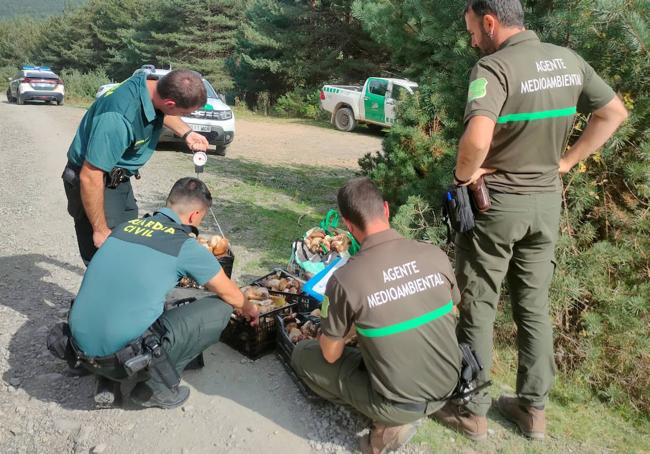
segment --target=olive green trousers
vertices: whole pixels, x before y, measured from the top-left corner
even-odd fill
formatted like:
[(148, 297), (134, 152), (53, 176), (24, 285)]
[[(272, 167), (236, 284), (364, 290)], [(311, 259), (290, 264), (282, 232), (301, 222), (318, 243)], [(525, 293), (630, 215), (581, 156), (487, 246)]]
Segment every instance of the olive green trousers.
[[(482, 380), (488, 380), (492, 363), (493, 341), (493, 328), (503, 280), (507, 281), (513, 316), (517, 329), (518, 364), (516, 386), (517, 396), (529, 405), (543, 406), (554, 381), (555, 369), (553, 349), (552, 326), (549, 314), (548, 294), (555, 267), (554, 250), (558, 236), (561, 202), (561, 193), (511, 194), (493, 192), (490, 197), (492, 205), (488, 212), (476, 216), (476, 227), (471, 231), (456, 235), (456, 274), (462, 297), (458, 330), (459, 342), (469, 343), (481, 357), (485, 366)], [(486, 389), (476, 395), (466, 407), (477, 415), (485, 415), (492, 403)]]
[(372, 387), (369, 375), (364, 365), (362, 356), (358, 348), (346, 347), (341, 357), (333, 365), (327, 362), (322, 355), (320, 347), (316, 340), (305, 340), (297, 344), (292, 355), (291, 363), (293, 368), (300, 379), (304, 381), (316, 394), (334, 403), (348, 405), (372, 420), (381, 423), (391, 426), (401, 425), (411, 423), (436, 411), (443, 406), (445, 402), (430, 402), (423, 411), (413, 411), (399, 408), (399, 404), (387, 399), (375, 391)]
[[(217, 343), (231, 316), (233, 308), (215, 296), (209, 296), (164, 312), (154, 324), (156, 332), (164, 332), (160, 339), (162, 347), (165, 351), (171, 364), (180, 376), (187, 365), (202, 352), (210, 346)], [(150, 390), (152, 394), (169, 392), (165, 384), (159, 379), (142, 374), (130, 378), (126, 377), (123, 368), (110, 368), (93, 368), (92, 372), (113, 380), (134, 383), (141, 380), (140, 376)]]

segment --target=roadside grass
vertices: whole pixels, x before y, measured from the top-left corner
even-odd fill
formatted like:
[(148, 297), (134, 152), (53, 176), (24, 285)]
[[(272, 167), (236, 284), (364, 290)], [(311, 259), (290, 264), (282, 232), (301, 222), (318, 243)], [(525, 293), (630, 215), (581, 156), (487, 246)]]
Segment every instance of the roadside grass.
[[(285, 267), (290, 258), (292, 240), (302, 237), (305, 231), (317, 225), (329, 209), (336, 207), (336, 191), (346, 180), (355, 174), (350, 170), (303, 165), (269, 165), (241, 159), (225, 158), (210, 158), (201, 178), (206, 182), (215, 198), (213, 208), (221, 226), (231, 240), (236, 258), (235, 268), (242, 284), (255, 277), (268, 273), (275, 267)], [(208, 218), (204, 222), (212, 232), (217, 230), (214, 221)]]
[[(350, 170), (302, 165), (269, 165), (247, 160), (226, 158), (209, 158), (203, 178), (215, 196), (214, 211), (234, 245), (239, 282), (243, 284), (270, 271), (275, 267), (284, 267), (289, 260), (291, 241), (319, 222), (329, 208), (336, 207), (335, 194), (343, 182), (355, 174)], [(472, 442), (429, 419), (424, 422), (413, 441), (434, 452), (447, 453), (545, 453), (549, 452), (572, 453), (650, 453), (650, 426), (647, 420), (636, 420), (594, 398), (583, 385), (572, 383), (567, 377), (558, 376), (550, 401), (547, 407), (547, 439), (542, 442), (532, 442), (523, 438), (515, 427), (500, 416), (495, 408), (488, 414), (490, 431), (489, 440), (483, 443)], [(513, 394), (516, 369), (515, 347), (502, 345), (496, 349), (491, 392), (495, 399), (502, 393)], [(206, 220), (209, 229), (216, 230), (213, 222)]]
[[(501, 416), (497, 409), (493, 407), (488, 414), (489, 438), (484, 442), (473, 442), (429, 419), (421, 427), (413, 442), (426, 446), (436, 453), (538, 453), (646, 453), (650, 452), (650, 425), (648, 420), (635, 420), (622, 416), (619, 409), (610, 407), (594, 398), (583, 386), (574, 385), (567, 376), (558, 376), (548, 404), (545, 409), (547, 420), (547, 438), (543, 441), (529, 441), (522, 436), (517, 427)], [(516, 352), (513, 347), (497, 346), (492, 374), (493, 383), (490, 392), (494, 400), (501, 394), (514, 395), (516, 368)]]

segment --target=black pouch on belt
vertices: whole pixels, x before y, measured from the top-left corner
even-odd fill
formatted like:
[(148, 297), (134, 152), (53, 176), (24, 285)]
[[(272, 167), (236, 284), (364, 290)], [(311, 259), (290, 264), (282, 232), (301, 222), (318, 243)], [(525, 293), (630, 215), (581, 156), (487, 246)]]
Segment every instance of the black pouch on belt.
[(74, 167), (69, 163), (68, 163), (64, 169), (62, 175), (62, 179), (73, 186), (79, 186), (80, 182), (79, 177), (79, 169)]
[(443, 219), (447, 225), (449, 242), (451, 242), (451, 229), (461, 233), (467, 232), (474, 228), (475, 224), (475, 220), (469, 193), (468, 188), (464, 186), (451, 185), (444, 194), (443, 205)]

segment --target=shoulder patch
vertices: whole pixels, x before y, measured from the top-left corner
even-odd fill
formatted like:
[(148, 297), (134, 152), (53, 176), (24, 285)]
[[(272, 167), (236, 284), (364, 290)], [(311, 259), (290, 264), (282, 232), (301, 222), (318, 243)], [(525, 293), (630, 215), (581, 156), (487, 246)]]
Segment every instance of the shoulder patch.
[(481, 98), (485, 97), (487, 94), (487, 88), (488, 82), (486, 78), (480, 78), (471, 82), (469, 86), (468, 93), (468, 103)]
[(328, 318), (329, 298), (325, 295), (322, 302), (321, 309), (321, 318)]

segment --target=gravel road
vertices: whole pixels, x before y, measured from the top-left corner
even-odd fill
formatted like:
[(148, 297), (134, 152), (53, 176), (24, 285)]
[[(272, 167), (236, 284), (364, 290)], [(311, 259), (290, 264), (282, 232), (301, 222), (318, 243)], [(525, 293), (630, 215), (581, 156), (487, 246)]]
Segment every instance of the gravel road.
[[(72, 220), (68, 218), (60, 175), (66, 161), (65, 153), (83, 112), (80, 108), (35, 105), (16, 106), (0, 99), (0, 153), (3, 171), (0, 180), (0, 214), (4, 220), (0, 244), (0, 453), (144, 453), (271, 452), (276, 453), (353, 452), (368, 421), (351, 412), (326, 403), (310, 403), (301, 396), (274, 354), (252, 362), (221, 343), (207, 350), (204, 370), (186, 372), (183, 378), (193, 391), (189, 401), (181, 408), (169, 411), (121, 409), (95, 410), (92, 399), (94, 378), (67, 376), (65, 364), (52, 358), (44, 345), (48, 327), (64, 317), (85, 271), (77, 253)], [(287, 162), (352, 167), (362, 154), (380, 149), (381, 136), (350, 134), (299, 124), (238, 120), (237, 138), (228, 155), (266, 162)], [(160, 204), (172, 182), (192, 171), (181, 153), (158, 152), (145, 168), (145, 177), (134, 185), (143, 211)], [(419, 453), (423, 448), (411, 444), (406, 451)]]

